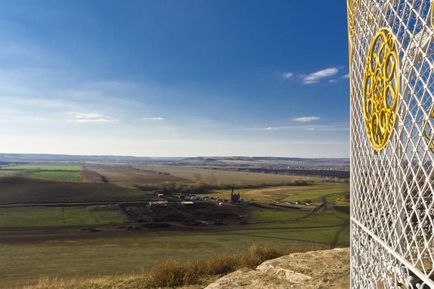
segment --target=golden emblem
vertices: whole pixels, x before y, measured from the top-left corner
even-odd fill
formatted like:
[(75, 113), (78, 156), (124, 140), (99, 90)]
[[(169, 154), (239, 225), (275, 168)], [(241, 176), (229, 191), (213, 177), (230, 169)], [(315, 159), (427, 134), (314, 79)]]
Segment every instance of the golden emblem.
[(375, 36), (370, 46), (365, 65), (363, 95), (364, 122), (369, 141), (375, 150), (379, 151), (385, 148), (391, 136), (394, 129), (399, 99), (400, 81), (400, 75), (399, 54), (395, 37), (389, 28), (381, 28)]

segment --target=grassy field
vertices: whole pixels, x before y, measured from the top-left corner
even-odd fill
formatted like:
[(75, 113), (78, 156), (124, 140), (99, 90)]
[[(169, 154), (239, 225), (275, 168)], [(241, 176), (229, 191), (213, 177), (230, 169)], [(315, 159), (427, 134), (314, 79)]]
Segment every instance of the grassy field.
[(15, 175), (18, 173), (20, 173), (20, 171), (10, 170), (0, 170), (0, 177), (6, 176), (10, 176)]
[(220, 254), (194, 260), (170, 260), (163, 262), (140, 274), (128, 274), (121, 276), (110, 276), (88, 279), (72, 278), (74, 279), (43, 279), (35, 285), (26, 286), (25, 289), (88, 289), (92, 288), (105, 289), (132, 289), (165, 288), (198, 288), (202, 288), (223, 274), (227, 274), (242, 268), (248, 268), (253, 269), (263, 262), (272, 259), (294, 252), (306, 251), (306, 247), (301, 248), (293, 247), (289, 248), (268, 244), (254, 244), (246, 250), (235, 252), (220, 253)]
[(0, 208), (0, 230), (12, 228), (20, 229), (33, 228), (48, 228), (55, 227), (78, 226), (94, 226), (112, 224), (120, 224), (126, 222), (126, 217), (123, 215), (118, 206), (90, 206), (86, 207), (29, 207), (7, 208)]
[[(19, 174), (20, 175), (30, 178), (44, 179), (49, 180), (61, 182), (82, 182), (83, 180), (81, 169), (81, 166), (71, 165), (18, 165), (14, 166), (7, 166), (0, 168), (0, 176), (15, 175)], [(8, 172), (13, 172), (9, 174)]]
[(235, 185), (239, 186), (248, 185), (278, 185), (291, 184), (298, 180), (317, 181), (321, 178), (311, 177), (307, 177), (272, 174), (247, 172), (243, 172), (230, 170), (213, 169), (193, 167), (183, 166), (147, 165), (140, 168), (143, 168), (168, 173), (177, 177), (194, 181), (200, 181), (211, 184), (228, 185)]
[(134, 189), (120, 187), (112, 184), (94, 183), (77, 183), (55, 182), (46, 180), (17, 177), (2, 177), (0, 180), (0, 204), (30, 203), (34, 204), (51, 203), (81, 203), (104, 202), (114, 202), (138, 200), (145, 200), (149, 199), (149, 193)]
[[(304, 186), (285, 186), (269, 187), (254, 189), (239, 189), (235, 190), (236, 193), (240, 193), (242, 198), (248, 201), (265, 202), (290, 202), (310, 200), (314, 204), (318, 204), (322, 202), (321, 200), (324, 196), (333, 203), (336, 203), (336, 197), (349, 192), (349, 183), (330, 183), (324, 182), (322, 183), (316, 183), (312, 185)], [(230, 199), (231, 190), (215, 190), (207, 194), (201, 194), (204, 196), (209, 196), (226, 199)]]
[[(50, 276), (71, 277), (76, 276), (89, 277), (140, 272), (147, 269), (161, 261), (170, 258), (185, 260), (204, 257), (228, 251), (244, 250), (253, 243), (264, 243), (275, 244), (289, 248), (302, 244), (306, 247), (327, 248), (337, 245), (348, 246), (348, 232), (340, 233), (342, 228), (346, 226), (348, 219), (348, 215), (341, 213), (336, 213), (327, 212), (301, 219), (303, 213), (292, 211), (279, 211), (279, 213), (264, 210), (260, 210), (251, 217), (262, 223), (243, 226), (238, 228), (205, 232), (153, 232), (142, 233), (136, 232), (114, 236), (99, 237), (97, 232), (90, 238), (48, 239), (44, 241), (20, 242), (0, 242), (0, 256), (9, 262), (0, 262), (0, 277), (2, 281), (3, 288), (22, 282), (31, 282), (42, 276)], [(343, 238), (340, 234), (347, 234)]]
[(13, 166), (8, 166), (0, 168), (3, 170), (14, 170), (35, 171), (81, 171), (81, 166), (71, 165), (17, 165)]
[(34, 178), (50, 180), (61, 182), (82, 182), (83, 179), (80, 171), (37, 171), (39, 172), (35, 172), (25, 175), (30, 178)]
[(92, 171), (97, 173), (105, 178), (107, 182), (115, 184), (122, 186), (131, 187), (135, 185), (150, 184), (159, 184), (169, 182), (187, 181), (185, 179), (171, 175), (171, 174), (159, 172), (158, 171), (142, 169), (129, 166), (101, 165), (85, 165), (86, 170)]
[[(139, 166), (92, 165), (83, 166), (69, 165), (23, 165), (0, 168), (0, 242), (0, 259), (8, 262), (0, 262), (0, 288), (10, 288), (16, 284), (33, 283), (40, 277), (92, 277), (139, 273), (162, 261), (169, 259), (191, 260), (225, 252), (244, 250), (254, 243), (276, 244), (290, 249), (294, 247), (325, 248), (349, 245), (349, 215), (330, 207), (318, 213), (310, 213), (312, 208), (292, 209), (268, 206), (263, 204), (274, 202), (311, 200), (318, 205), (324, 196), (332, 204), (340, 202), (349, 205), (340, 197), (349, 191), (348, 183), (328, 182), (321, 178), (245, 172), (192, 167), (159, 165)], [(132, 224), (131, 216), (124, 213), (117, 204), (130, 201), (144, 204), (156, 198), (153, 193), (139, 190), (134, 185), (176, 183), (179, 182), (193, 182), (219, 185), (258, 186), (258, 188), (236, 189), (246, 201), (255, 200), (256, 205), (244, 204), (241, 209), (233, 205), (237, 219), (241, 213), (248, 222), (235, 222), (220, 226), (192, 227), (172, 227), (166, 230), (144, 229), (140, 231), (132, 231), (124, 228)], [(206, 195), (229, 199), (230, 190), (216, 190)], [(304, 186), (294, 185), (299, 180), (307, 181), (310, 185)], [(95, 228), (98, 232), (84, 229)], [(194, 219), (202, 218), (193, 214)], [(141, 222), (133, 225), (140, 227)]]

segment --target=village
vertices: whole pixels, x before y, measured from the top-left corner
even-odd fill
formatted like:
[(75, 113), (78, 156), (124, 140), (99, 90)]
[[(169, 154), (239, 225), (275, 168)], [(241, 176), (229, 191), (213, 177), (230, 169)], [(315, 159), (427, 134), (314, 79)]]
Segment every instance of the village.
[[(211, 196), (207, 196), (192, 194), (178, 194), (176, 199), (172, 196), (165, 195), (164, 193), (159, 193), (153, 194), (158, 198), (155, 200), (147, 202), (149, 207), (156, 206), (166, 206), (170, 203), (185, 206), (192, 206), (196, 203), (201, 202), (208, 202), (217, 204), (218, 206), (222, 206), (226, 204), (233, 204), (251, 203), (252, 201), (247, 202), (242, 198), (240, 193), (235, 193), (233, 187), (230, 193), (229, 198), (219, 198)], [(284, 207), (293, 208), (309, 207), (312, 205), (312, 201), (294, 201), (292, 202), (288, 201), (282, 202), (274, 201), (268, 204), (271, 205)]]

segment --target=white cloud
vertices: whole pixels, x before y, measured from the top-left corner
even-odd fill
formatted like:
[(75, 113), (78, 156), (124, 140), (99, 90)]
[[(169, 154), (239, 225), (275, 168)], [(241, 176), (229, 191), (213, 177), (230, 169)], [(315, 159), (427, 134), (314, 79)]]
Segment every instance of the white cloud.
[(336, 75), (339, 71), (339, 69), (334, 67), (330, 68), (328, 68), (318, 71), (314, 72), (304, 76), (302, 76), (302, 80), (304, 84), (311, 84), (316, 83), (325, 78), (327, 78)]
[(320, 117), (314, 116), (304, 116), (302, 117), (294, 118), (293, 121), (304, 123), (315, 121), (320, 119)]
[(265, 132), (278, 131), (289, 131), (300, 132), (307, 131), (330, 132), (348, 132), (349, 128), (347, 123), (342, 123), (320, 124), (308, 124), (307, 125), (308, 121), (304, 121), (303, 123), (298, 125), (284, 126), (272, 126), (260, 127), (262, 126), (254, 127), (243, 127), (228, 129), (234, 131), (258, 132), (262, 132), (267, 131)]
[(146, 121), (162, 121), (166, 118), (162, 117), (144, 117), (143, 120)]
[(331, 79), (327, 81), (330, 83), (335, 83), (339, 80), (335, 79)]
[(290, 72), (286, 72), (283, 74), (283, 78), (285, 79), (289, 79), (293, 77), (294, 73)]
[(69, 122), (82, 123), (103, 123), (112, 122), (116, 122), (119, 120), (110, 118), (98, 113), (86, 113), (72, 112), (70, 115)]
[(349, 78), (349, 74), (348, 73), (344, 75), (341, 77), (345, 79)]

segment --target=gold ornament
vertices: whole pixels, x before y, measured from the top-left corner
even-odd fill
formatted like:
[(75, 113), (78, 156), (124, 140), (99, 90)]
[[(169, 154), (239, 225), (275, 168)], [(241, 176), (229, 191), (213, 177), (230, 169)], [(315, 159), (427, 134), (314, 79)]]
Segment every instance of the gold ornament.
[(400, 83), (400, 75), (399, 54), (397, 48), (397, 43), (392, 31), (388, 28), (381, 28), (375, 36), (370, 46), (365, 65), (364, 79), (363, 98), (364, 122), (368, 138), (373, 148), (377, 151), (384, 149), (389, 141), (394, 129), (399, 99)]

